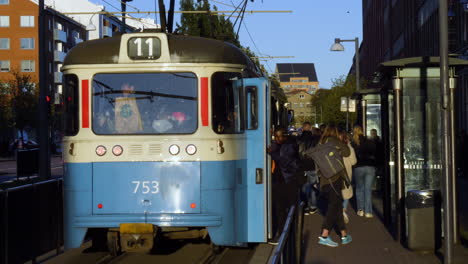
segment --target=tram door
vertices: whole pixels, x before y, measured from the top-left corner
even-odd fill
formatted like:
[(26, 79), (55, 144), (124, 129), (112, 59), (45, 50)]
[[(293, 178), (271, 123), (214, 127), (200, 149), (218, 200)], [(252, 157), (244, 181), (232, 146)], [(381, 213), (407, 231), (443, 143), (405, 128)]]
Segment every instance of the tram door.
[(246, 134), (247, 138), (246, 142), (247, 160), (247, 212), (247, 240), (250, 242), (266, 242), (267, 238), (268, 219), (267, 215), (268, 207), (268, 172), (266, 151), (267, 145), (268, 133), (266, 104), (268, 79), (260, 78), (244, 79), (246, 110)]

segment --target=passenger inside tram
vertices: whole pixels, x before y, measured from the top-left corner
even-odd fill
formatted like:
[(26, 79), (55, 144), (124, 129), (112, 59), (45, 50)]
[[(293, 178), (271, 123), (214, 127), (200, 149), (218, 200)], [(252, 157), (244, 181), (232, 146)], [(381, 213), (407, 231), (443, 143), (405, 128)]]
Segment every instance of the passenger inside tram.
[(127, 83), (123, 83), (121, 87), (123, 97), (117, 97), (115, 100), (115, 128), (116, 132), (121, 133), (126, 133), (130, 134), (139, 132), (143, 130), (143, 125), (139, 109), (137, 103), (137, 99), (133, 95), (135, 90), (134, 86)]

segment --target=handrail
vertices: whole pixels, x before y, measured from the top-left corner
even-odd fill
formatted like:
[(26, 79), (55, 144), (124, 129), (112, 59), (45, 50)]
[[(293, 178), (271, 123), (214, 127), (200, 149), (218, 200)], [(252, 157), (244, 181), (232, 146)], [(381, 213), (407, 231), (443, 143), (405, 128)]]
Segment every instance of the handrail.
[(268, 261), (269, 264), (275, 264), (279, 263), (283, 254), (283, 251), (287, 242), (288, 242), (288, 239), (293, 221), (296, 208), (296, 206), (292, 206), (289, 211), (285, 224), (283, 231), (278, 241), (278, 245), (275, 246), (274, 251), (274, 252), (270, 257)]
[(32, 186), (35, 186), (45, 184), (52, 182), (61, 181), (64, 179), (62, 178), (55, 178), (57, 179), (52, 179), (38, 182), (22, 185), (14, 187), (4, 189), (0, 189), (0, 193), (3, 192), (9, 192), (21, 190), (26, 189)]

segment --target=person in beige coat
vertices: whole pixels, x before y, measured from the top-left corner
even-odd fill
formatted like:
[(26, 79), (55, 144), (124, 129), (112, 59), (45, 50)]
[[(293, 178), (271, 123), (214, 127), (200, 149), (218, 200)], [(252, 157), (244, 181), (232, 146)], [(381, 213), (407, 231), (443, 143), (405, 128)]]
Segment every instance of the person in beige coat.
[[(340, 131), (340, 139), (343, 143), (347, 144), (350, 149), (351, 154), (347, 157), (343, 157), (343, 160), (348, 178), (349, 180), (349, 184), (352, 180), (352, 166), (356, 164), (357, 160), (354, 149), (351, 145), (348, 135), (346, 131)], [(342, 190), (343, 202), (343, 215), (345, 223), (349, 223), (349, 218), (346, 212), (347, 207), (349, 203), (349, 199), (353, 196), (353, 192), (352, 185), (350, 184), (348, 186), (344, 185)]]

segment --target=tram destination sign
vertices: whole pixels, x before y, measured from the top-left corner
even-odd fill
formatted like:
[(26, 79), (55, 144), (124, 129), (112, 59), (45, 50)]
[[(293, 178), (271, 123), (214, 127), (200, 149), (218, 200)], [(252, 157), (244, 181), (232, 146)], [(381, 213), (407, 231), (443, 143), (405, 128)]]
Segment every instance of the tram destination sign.
[(159, 38), (155, 37), (136, 37), (128, 39), (127, 45), (128, 57), (133, 60), (153, 60), (158, 59), (161, 55), (161, 42)]

